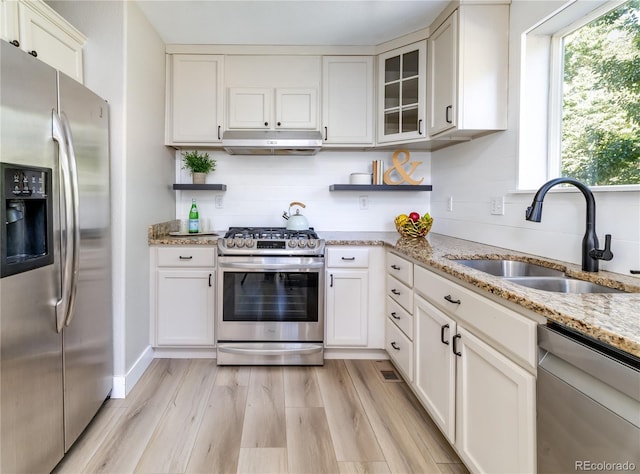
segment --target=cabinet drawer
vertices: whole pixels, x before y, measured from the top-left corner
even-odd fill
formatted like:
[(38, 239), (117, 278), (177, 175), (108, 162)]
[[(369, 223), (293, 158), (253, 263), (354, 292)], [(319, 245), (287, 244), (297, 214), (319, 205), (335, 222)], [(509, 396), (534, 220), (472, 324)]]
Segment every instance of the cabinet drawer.
[(386, 287), (387, 289), (387, 295), (398, 303), (411, 314), (413, 313), (413, 290), (390, 275), (387, 275)]
[(399, 256), (389, 252), (387, 255), (387, 272), (410, 287), (413, 287), (413, 263)]
[(415, 272), (415, 291), (431, 301), (435, 305), (453, 316), (457, 321), (465, 323), (466, 326), (474, 328), (501, 347), (534, 369), (536, 365), (536, 322), (467, 289), (432, 272), (416, 265)]
[(326, 263), (328, 267), (340, 267), (363, 268), (367, 268), (369, 264), (369, 249), (365, 248), (356, 248), (347, 246), (338, 248), (330, 247), (326, 249)]
[(390, 298), (387, 298), (386, 303), (386, 316), (393, 321), (411, 341), (413, 339), (413, 316), (403, 308), (394, 300)]
[(164, 267), (215, 267), (215, 250), (211, 247), (193, 247), (186, 246), (180, 247), (157, 248), (157, 265)]
[(387, 317), (386, 322), (385, 348), (390, 357), (396, 364), (398, 368), (402, 371), (408, 382), (413, 382), (413, 344), (391, 320)]

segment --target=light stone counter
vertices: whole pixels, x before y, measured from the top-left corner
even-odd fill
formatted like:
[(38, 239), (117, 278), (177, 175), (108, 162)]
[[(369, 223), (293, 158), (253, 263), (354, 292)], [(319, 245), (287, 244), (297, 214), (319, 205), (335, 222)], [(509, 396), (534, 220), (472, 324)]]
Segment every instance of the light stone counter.
[[(390, 248), (424, 266), (438, 270), (476, 287), (481, 293), (485, 291), (518, 305), (537, 314), (576, 330), (634, 355), (640, 358), (640, 278), (604, 271), (593, 273), (585, 272), (577, 265), (456, 238), (430, 233), (426, 239), (401, 239), (396, 232), (317, 232), (325, 240), (327, 245), (349, 245), (382, 246)], [(557, 293), (527, 288), (451, 261), (450, 258), (487, 258), (519, 260), (563, 270), (568, 276), (627, 291), (633, 293), (574, 294)], [(218, 239), (225, 231), (217, 232), (219, 236), (172, 237), (169, 232), (178, 230), (179, 220), (150, 226), (148, 245), (215, 245)]]
[[(577, 265), (437, 234), (429, 234), (426, 239), (401, 239), (396, 232), (319, 232), (319, 236), (326, 240), (327, 245), (385, 245), (426, 267), (434, 268), (492, 294), (505, 299), (545, 317), (639, 357), (640, 353), (640, 278), (604, 271), (595, 273), (585, 272)], [(490, 258), (526, 261), (564, 271), (568, 276), (635, 293), (567, 294), (531, 289), (451, 261), (457, 259)]]

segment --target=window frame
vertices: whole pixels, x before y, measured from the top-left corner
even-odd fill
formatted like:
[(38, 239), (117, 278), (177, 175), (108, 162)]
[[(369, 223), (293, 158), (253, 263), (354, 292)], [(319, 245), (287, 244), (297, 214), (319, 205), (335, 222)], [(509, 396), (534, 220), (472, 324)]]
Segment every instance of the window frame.
[[(562, 122), (562, 96), (564, 79), (564, 62), (563, 39), (568, 35), (596, 19), (617, 8), (629, 0), (606, 0), (602, 1), (582, 0), (572, 0), (522, 33), (521, 83), (518, 163), (518, 190), (525, 191), (536, 189), (547, 180), (561, 177)], [(623, 185), (589, 186), (593, 191), (640, 191), (640, 183)], [(547, 97), (542, 100), (539, 94), (542, 89), (546, 89)], [(541, 70), (538, 65), (547, 61), (547, 69)], [(540, 154), (544, 154), (547, 159), (541, 159)]]

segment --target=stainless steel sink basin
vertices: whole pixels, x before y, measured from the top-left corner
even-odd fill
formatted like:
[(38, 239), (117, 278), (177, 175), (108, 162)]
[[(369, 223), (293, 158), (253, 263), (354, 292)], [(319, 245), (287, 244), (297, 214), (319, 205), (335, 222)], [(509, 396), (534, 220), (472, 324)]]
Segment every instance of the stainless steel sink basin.
[(564, 277), (564, 272), (531, 263), (511, 260), (489, 259), (456, 259), (451, 261), (453, 261), (461, 264), (490, 274), (495, 276), (504, 277), (546, 276), (551, 277)]
[(570, 278), (566, 277), (509, 277), (504, 279), (529, 288), (547, 291), (565, 293), (575, 293), (579, 294), (586, 293), (624, 293), (624, 291), (619, 290), (586, 281)]
[(624, 291), (615, 289), (590, 282), (567, 277), (563, 271), (554, 269), (531, 263), (511, 260), (491, 259), (452, 259), (452, 261), (489, 274), (503, 278), (508, 281), (530, 288), (553, 292), (582, 294), (587, 293), (624, 293)]

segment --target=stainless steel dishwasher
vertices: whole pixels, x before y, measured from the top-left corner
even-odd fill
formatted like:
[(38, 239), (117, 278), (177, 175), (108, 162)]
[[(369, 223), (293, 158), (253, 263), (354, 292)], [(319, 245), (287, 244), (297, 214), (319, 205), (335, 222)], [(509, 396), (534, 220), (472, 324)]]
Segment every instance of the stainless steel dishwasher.
[(539, 359), (537, 385), (537, 457), (539, 474), (581, 471), (610, 472), (640, 472), (640, 359), (554, 323), (538, 326)]

